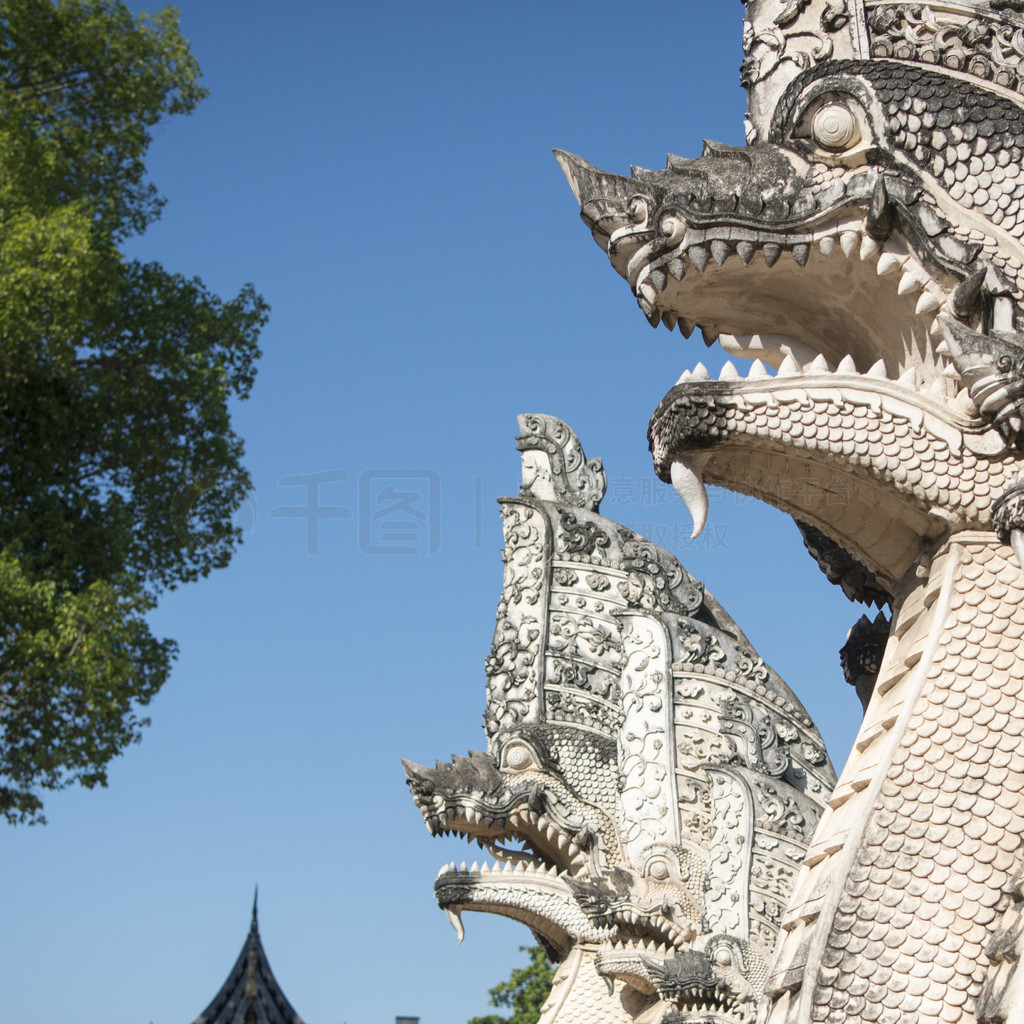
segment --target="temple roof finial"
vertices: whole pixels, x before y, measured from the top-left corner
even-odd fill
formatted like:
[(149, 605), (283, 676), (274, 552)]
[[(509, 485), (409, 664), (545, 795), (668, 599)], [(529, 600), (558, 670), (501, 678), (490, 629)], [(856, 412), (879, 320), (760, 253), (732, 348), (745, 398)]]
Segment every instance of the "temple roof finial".
[(240, 1024), (251, 1021), (261, 1024), (303, 1024), (302, 1020), (286, 998), (272, 972), (258, 932), (258, 884), (254, 892), (250, 932), (227, 978), (218, 993), (193, 1024)]

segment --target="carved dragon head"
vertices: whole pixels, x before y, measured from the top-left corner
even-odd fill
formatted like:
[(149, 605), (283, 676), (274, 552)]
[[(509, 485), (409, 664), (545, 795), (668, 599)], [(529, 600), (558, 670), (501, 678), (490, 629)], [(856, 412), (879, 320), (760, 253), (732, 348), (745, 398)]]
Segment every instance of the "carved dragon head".
[(999, 0), (930, 5), (830, 0), (746, 0), (744, 81), (748, 92), (748, 146), (736, 148), (708, 143), (696, 160), (670, 156), (664, 171), (633, 170), (631, 178), (608, 174), (569, 154), (557, 154), (592, 233), (630, 286), (649, 321), (690, 334), (696, 325), (732, 355), (753, 360), (744, 378), (729, 361), (716, 382), (701, 365), (683, 375), (653, 414), (649, 435), (657, 474), (677, 485), (700, 530), (707, 512), (704, 480), (759, 497), (794, 515), (826, 572), (852, 596), (885, 604), (922, 549), (952, 530), (993, 528), (993, 505), (1019, 475), (1024, 434), (1024, 168), (1024, 4)]
[[(520, 416), (523, 486), (519, 498), (502, 499), (505, 573), (492, 650), (486, 664), (488, 749), (429, 768), (405, 762), (410, 787), (431, 834), (457, 833), (479, 844), (497, 863), (446, 866), (437, 877), (434, 894), (462, 937), (461, 915), (466, 909), (498, 913), (525, 923), (573, 979), (590, 978), (613, 1020), (633, 1020), (641, 1011), (736, 1024), (749, 1020), (765, 977), (783, 906), (834, 777), (818, 733), (790, 689), (759, 659), (731, 618), (670, 554), (598, 513), (605, 477), (599, 460), (587, 461), (573, 431), (550, 416)], [(574, 982), (564, 985), (545, 1020), (570, 1019)]]

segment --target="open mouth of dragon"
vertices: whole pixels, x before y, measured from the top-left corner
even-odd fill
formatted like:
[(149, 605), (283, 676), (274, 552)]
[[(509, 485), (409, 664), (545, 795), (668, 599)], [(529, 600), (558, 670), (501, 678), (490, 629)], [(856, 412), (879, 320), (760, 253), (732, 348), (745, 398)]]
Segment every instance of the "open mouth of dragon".
[[(626, 897), (596, 912), (583, 906), (576, 888), (601, 878), (601, 841), (572, 809), (561, 806), (549, 780), (543, 789), (520, 777), (511, 791), (500, 784), (488, 788), (493, 795), (444, 792), (433, 783), (435, 775), (451, 769), (445, 764), (429, 770), (406, 762), (411, 787), (432, 835), (455, 836), (476, 843), (494, 862), (442, 866), (435, 882), (435, 896), (461, 941), (464, 933), (461, 915), (466, 910), (497, 913), (527, 925), (558, 960), (580, 941), (619, 943), (623, 950), (666, 956), (673, 947), (692, 938), (695, 929), (687, 914), (652, 914)], [(486, 755), (472, 754), (481, 765)], [(456, 763), (468, 764), (469, 759), (457, 758)]]
[(470, 865), (450, 863), (441, 869), (435, 882), (435, 896), (461, 939), (463, 934), (461, 915), (464, 910), (497, 913), (528, 925), (559, 959), (578, 941), (597, 941), (620, 944), (623, 949), (666, 955), (672, 947), (694, 935), (692, 922), (649, 913), (625, 900), (597, 915), (585, 912), (572, 883), (593, 877), (596, 857), (587, 836), (572, 838), (546, 815), (526, 808), (514, 810), (504, 816), (462, 806), (435, 834), (454, 835), (478, 843), (496, 862)]
[(538, 869), (576, 875), (589, 864), (588, 852), (543, 814), (525, 807), (503, 813), (492, 808), (462, 806), (437, 816), (437, 828), (432, 830), (435, 835), (453, 835), (470, 841), (474, 840), (496, 860), (498, 869), (508, 871)]
[(731, 966), (713, 962), (701, 952), (691, 949), (678, 952), (669, 960), (661, 960), (643, 953), (638, 954), (626, 949), (601, 950), (598, 959), (600, 972), (607, 978), (622, 978), (639, 991), (666, 1000), (688, 1020), (697, 1019), (713, 1024), (750, 1024), (753, 992), (735, 977), (728, 979), (715, 970), (729, 970)]
[[(956, 477), (976, 475), (978, 459), (998, 457), (1023, 427), (1017, 404), (1000, 407), (1008, 388), (976, 373), (969, 348), (996, 324), (1013, 329), (1013, 303), (988, 269), (952, 274), (933, 255), (918, 257), (926, 231), (917, 223), (905, 235), (894, 227), (897, 217), (877, 183), (869, 211), (847, 206), (793, 232), (774, 230), (744, 239), (726, 238), (730, 225), (701, 226), (668, 212), (654, 229), (644, 224), (618, 225), (606, 241), (611, 260), (630, 283), (647, 318), (689, 335), (696, 326), (730, 356), (751, 361), (745, 376), (728, 360), (715, 382), (701, 362), (683, 374), (651, 418), (650, 437), (656, 472), (674, 485), (692, 513), (695, 537), (703, 527), (708, 511), (705, 483), (719, 484), (761, 498), (832, 537), (891, 591), (924, 541), (939, 536), (953, 524), (977, 526), (986, 508), (987, 481), (972, 489), (973, 509), (956, 507)], [(933, 473), (934, 451), (948, 460)], [(892, 433), (908, 438), (894, 447)]]

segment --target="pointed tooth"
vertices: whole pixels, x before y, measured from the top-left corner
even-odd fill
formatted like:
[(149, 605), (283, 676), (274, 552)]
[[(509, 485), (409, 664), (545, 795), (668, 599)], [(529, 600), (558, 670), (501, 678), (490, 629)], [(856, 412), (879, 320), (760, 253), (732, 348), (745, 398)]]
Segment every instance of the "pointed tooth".
[(777, 370), (777, 377), (782, 377), (799, 375), (803, 372), (798, 362), (788, 352)]
[(912, 389), (916, 387), (917, 381), (917, 373), (915, 367), (910, 367), (898, 378), (897, 383), (901, 385)]
[(771, 376), (768, 371), (764, 363), (759, 359), (755, 359), (752, 363), (748, 375), (748, 379), (763, 379)]
[(941, 374), (944, 378), (955, 381), (958, 381), (962, 378), (960, 372), (953, 363), (948, 363), (942, 369)]
[(464, 928), (461, 919), (461, 911), (448, 908), (445, 911), (446, 916), (456, 933), (459, 946), (461, 944), (465, 936)]
[(867, 372), (866, 376), (878, 379), (887, 380), (888, 376), (885, 365), (884, 360), (878, 359)]
[(706, 346), (707, 347), (711, 347), (720, 336), (719, 332), (711, 326), (705, 325), (698, 325), (701, 331), (703, 340)]
[(670, 331), (674, 329), (677, 321), (677, 314), (671, 311), (662, 312), (661, 321)]
[(825, 356), (819, 353), (812, 361), (806, 369), (808, 372), (823, 373), (831, 373), (831, 368)]
[(728, 359), (723, 365), (719, 377), (719, 381), (732, 381), (741, 379), (740, 375), (734, 364)]
[(643, 299), (648, 303), (653, 306), (657, 298), (657, 293), (651, 282), (646, 280), (638, 284), (638, 291)]
[(762, 254), (768, 267), (773, 267), (778, 260), (782, 252), (782, 248), (778, 243), (768, 242), (763, 247)]
[(692, 379), (696, 381), (706, 381), (710, 380), (710, 375), (707, 369), (701, 361), (697, 363), (692, 372)]
[(706, 522), (708, 509), (708, 495), (702, 479), (703, 460), (689, 459), (676, 459), (671, 465), (671, 482), (689, 511), (693, 520), (692, 540), (699, 536)]
[(905, 270), (900, 279), (897, 290), (898, 294), (902, 296), (922, 288), (923, 284), (917, 274), (909, 270)]
[(682, 333), (685, 338), (689, 338), (692, 334), (696, 325), (692, 322), (680, 317), (677, 322), (677, 327), (681, 334)]
[(884, 180), (880, 175), (874, 188), (865, 222), (865, 229), (870, 236), (879, 241), (884, 241), (893, 231), (895, 216), (895, 210), (888, 196)]
[(667, 284), (668, 276), (664, 269), (658, 268), (651, 270), (650, 279), (656, 292), (659, 293), (663, 292)]
[(687, 251), (687, 255), (695, 268), (702, 274), (708, 263), (709, 257), (708, 249), (701, 245), (691, 245)]
[(685, 275), (686, 270), (685, 265), (685, 261), (675, 256), (667, 262), (666, 266), (668, 271), (676, 281), (680, 281)]
[(842, 232), (839, 237), (840, 245), (844, 255), (849, 258), (857, 247), (860, 237), (859, 232), (850, 230)]
[(681, 384), (690, 379), (692, 375), (690, 370), (686, 368), (682, 373), (675, 384), (677, 385)]
[(944, 337), (936, 346), (935, 349), (936, 354), (948, 356), (952, 355), (947, 342)]
[(710, 252), (712, 257), (719, 266), (723, 265), (730, 254), (732, 250), (728, 243), (723, 240), (715, 239), (709, 243)]
[(952, 401), (951, 405), (970, 418), (978, 415), (977, 406), (971, 398), (967, 389), (965, 388), (960, 390)]
[(902, 295), (923, 289), (928, 283), (930, 279), (927, 273), (919, 262), (911, 257), (904, 262), (901, 278), (898, 287), (898, 293)]
[(957, 285), (950, 297), (949, 303), (954, 316), (963, 321), (969, 321), (980, 305), (987, 271), (986, 267), (981, 267), (962, 282)]
[(859, 257), (863, 262), (880, 251), (880, 246), (878, 241), (869, 234), (866, 234), (862, 237), (859, 252)]
[(462, 861), (459, 869), (461, 873), (466, 873), (467, 871), (467, 866), (465, 861)]
[(851, 355), (847, 354), (842, 359), (837, 369), (837, 373), (848, 374), (856, 374), (857, 370), (856, 365)]
[(805, 243), (798, 243), (792, 246), (792, 255), (795, 262), (801, 267), (805, 266), (809, 258), (810, 246)]
[(736, 250), (741, 261), (745, 266), (749, 264), (756, 251), (756, 247), (754, 243), (749, 241), (742, 241), (737, 243)]
[(933, 291), (929, 290), (925, 290), (919, 298), (916, 307), (915, 311), (918, 315), (935, 311), (941, 304), (942, 300), (940, 295)]
[(819, 251), (827, 258), (831, 258), (835, 251), (836, 239), (830, 235), (820, 239), (818, 243)]
[(903, 268), (901, 258), (894, 253), (886, 251), (882, 253), (879, 259), (876, 270), (878, 276), (885, 276)]

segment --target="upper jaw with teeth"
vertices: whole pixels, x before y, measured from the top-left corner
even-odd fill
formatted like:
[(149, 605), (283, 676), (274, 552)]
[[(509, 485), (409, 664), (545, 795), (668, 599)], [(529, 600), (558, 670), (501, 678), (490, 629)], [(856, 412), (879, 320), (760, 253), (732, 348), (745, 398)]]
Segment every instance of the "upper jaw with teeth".
[[(940, 339), (936, 316), (944, 312), (979, 330), (1014, 330), (1014, 286), (1002, 256), (987, 250), (980, 264), (981, 247), (946, 219), (914, 174), (869, 167), (821, 171), (783, 148), (755, 147), (744, 151), (714, 146), (694, 162), (671, 158), (668, 171), (634, 170), (632, 179), (607, 174), (568, 153), (558, 156), (581, 205), (581, 215), (631, 288), (652, 326), (678, 327), (687, 337), (698, 325), (709, 343), (723, 333), (737, 335), (770, 332), (809, 340), (836, 365), (849, 352), (864, 369), (882, 356), (891, 370), (908, 365), (918, 355), (925, 380), (941, 368), (933, 350)], [(757, 169), (768, 149), (790, 177), (789, 185), (773, 182)], [(745, 184), (734, 164), (753, 179)], [(878, 289), (877, 278), (888, 280), (889, 288)]]
[[(449, 763), (439, 761), (434, 769), (403, 760), (411, 791), (432, 835), (458, 834), (476, 842), (498, 860), (517, 864), (540, 864), (574, 872), (583, 871), (600, 849), (610, 841), (608, 825), (595, 819), (588, 824), (573, 808), (577, 802), (559, 780), (537, 773), (517, 773), (507, 778), (490, 755), (471, 750), (469, 757), (456, 757)], [(523, 843), (524, 849), (507, 849), (506, 843)]]

